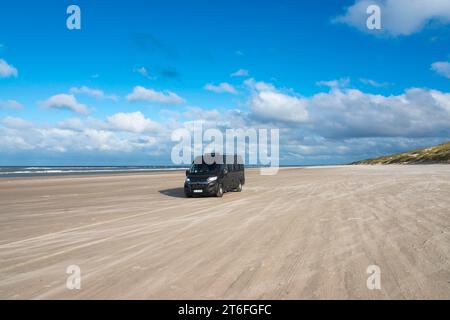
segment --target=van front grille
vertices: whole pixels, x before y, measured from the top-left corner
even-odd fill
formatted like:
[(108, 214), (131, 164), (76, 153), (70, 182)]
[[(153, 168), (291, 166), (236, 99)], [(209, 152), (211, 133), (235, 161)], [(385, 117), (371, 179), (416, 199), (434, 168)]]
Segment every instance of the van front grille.
[(202, 189), (207, 185), (203, 184), (199, 184), (193, 183), (195, 184), (190, 184), (191, 188), (194, 189)]

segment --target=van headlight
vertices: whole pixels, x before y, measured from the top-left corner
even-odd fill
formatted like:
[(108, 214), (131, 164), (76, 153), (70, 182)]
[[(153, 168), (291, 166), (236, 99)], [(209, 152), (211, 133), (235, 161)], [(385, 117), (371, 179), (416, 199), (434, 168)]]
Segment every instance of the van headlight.
[(190, 178), (186, 178), (185, 182), (186, 180), (186, 182), (190, 182)]
[(210, 182), (216, 181), (217, 180), (217, 176), (213, 176), (215, 177), (209, 177), (207, 180), (208, 184)]

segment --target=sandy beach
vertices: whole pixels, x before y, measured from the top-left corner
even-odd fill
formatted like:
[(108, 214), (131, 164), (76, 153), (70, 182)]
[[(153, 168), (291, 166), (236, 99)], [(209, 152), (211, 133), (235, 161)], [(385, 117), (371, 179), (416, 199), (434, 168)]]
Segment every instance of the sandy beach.
[[(246, 171), (247, 182), (242, 193), (226, 193), (223, 198), (183, 198), (184, 172), (153, 173), (0, 179), (0, 299), (266, 299), (450, 299), (450, 165), (430, 165), (425, 166), (357, 166), (322, 168), (284, 168), (275, 176), (261, 176), (256, 169)], [(369, 265), (378, 265), (381, 271), (381, 290), (368, 290), (366, 283), (368, 276), (366, 270)], [(81, 289), (68, 290), (66, 268), (75, 264), (81, 268)]]

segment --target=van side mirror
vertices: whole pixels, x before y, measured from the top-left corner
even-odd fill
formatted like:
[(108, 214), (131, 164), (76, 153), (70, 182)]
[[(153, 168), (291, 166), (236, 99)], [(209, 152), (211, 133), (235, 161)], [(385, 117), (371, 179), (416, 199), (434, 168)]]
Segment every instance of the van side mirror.
[(189, 169), (188, 170), (187, 169), (185, 173), (187, 177), (188, 174), (189, 176), (190, 170)]

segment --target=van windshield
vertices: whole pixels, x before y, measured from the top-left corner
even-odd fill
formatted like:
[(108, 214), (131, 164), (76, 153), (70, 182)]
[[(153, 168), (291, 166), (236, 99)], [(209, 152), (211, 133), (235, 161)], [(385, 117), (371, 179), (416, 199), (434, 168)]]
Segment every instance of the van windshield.
[(220, 169), (221, 165), (217, 164), (212, 164), (208, 165), (208, 164), (203, 163), (201, 164), (193, 164), (190, 169), (190, 173), (197, 173), (204, 174), (218, 172)]

